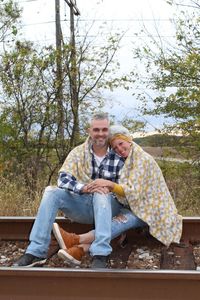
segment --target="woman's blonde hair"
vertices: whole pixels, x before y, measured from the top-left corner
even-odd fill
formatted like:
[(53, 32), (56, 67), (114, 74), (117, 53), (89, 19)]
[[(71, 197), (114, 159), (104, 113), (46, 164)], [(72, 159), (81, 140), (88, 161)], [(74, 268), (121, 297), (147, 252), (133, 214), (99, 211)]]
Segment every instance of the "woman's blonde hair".
[(109, 135), (109, 140), (110, 144), (117, 138), (122, 139), (129, 142), (132, 142), (132, 138), (128, 129), (120, 125), (112, 125), (114, 126), (110, 126)]

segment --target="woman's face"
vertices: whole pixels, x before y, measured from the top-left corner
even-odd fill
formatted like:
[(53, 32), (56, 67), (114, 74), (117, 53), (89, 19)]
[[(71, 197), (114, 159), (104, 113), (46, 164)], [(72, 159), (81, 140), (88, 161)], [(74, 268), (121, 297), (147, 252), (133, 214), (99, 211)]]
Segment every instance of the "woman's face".
[(112, 141), (111, 145), (114, 151), (119, 155), (125, 158), (127, 158), (129, 154), (131, 147), (131, 143), (122, 139), (118, 138), (117, 138)]

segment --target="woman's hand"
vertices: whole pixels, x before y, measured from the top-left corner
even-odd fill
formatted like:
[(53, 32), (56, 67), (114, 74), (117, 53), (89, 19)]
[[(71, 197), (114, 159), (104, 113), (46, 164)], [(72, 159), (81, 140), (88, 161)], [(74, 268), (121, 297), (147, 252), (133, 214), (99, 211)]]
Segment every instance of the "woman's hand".
[(89, 192), (91, 192), (95, 189), (102, 188), (108, 188), (106, 189), (110, 191), (108, 192), (112, 191), (113, 187), (114, 187), (114, 183), (111, 181), (103, 179), (97, 179), (92, 182), (88, 184), (87, 183), (87, 188)]
[(94, 185), (89, 184), (85, 185), (82, 189), (82, 193), (94, 193), (107, 194), (110, 192), (109, 188), (104, 186), (99, 185), (99, 186), (95, 184)]
[(96, 179), (90, 183), (85, 185), (82, 190), (83, 193), (93, 193), (98, 192), (96, 193), (106, 194), (113, 190), (114, 185), (115, 184), (111, 181), (103, 179)]

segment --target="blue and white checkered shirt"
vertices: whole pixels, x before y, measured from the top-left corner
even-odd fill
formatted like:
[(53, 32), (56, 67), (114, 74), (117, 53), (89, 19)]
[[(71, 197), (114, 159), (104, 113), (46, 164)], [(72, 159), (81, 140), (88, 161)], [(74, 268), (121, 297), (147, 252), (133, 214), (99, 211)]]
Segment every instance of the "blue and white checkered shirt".
[[(116, 154), (113, 150), (109, 149), (108, 150), (105, 157), (104, 158), (101, 162), (99, 166), (97, 165), (92, 148), (90, 149), (92, 160), (91, 159), (92, 168), (91, 179), (94, 180), (100, 178), (102, 178), (114, 182), (118, 183), (120, 175), (119, 173), (122, 168), (124, 164), (125, 159), (121, 157)], [(77, 180), (72, 174), (64, 172), (60, 172), (57, 184), (58, 184), (58, 187), (63, 188), (76, 193), (81, 193), (81, 189), (83, 188), (84, 184), (77, 181)]]

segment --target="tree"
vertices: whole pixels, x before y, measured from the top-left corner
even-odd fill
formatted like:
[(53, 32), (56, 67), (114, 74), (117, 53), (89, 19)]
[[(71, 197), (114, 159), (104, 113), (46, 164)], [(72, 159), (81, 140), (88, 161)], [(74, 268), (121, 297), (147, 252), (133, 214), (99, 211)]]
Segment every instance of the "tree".
[[(165, 128), (167, 133), (174, 131), (182, 131), (183, 136), (174, 143), (174, 147), (178, 150), (182, 157), (192, 161), (192, 163), (180, 164), (171, 165), (167, 163), (167, 168), (161, 165), (172, 193), (180, 209), (184, 206), (186, 207), (191, 206), (199, 208), (200, 151), (200, 21), (199, 16), (200, 6), (197, 1), (177, 1), (177, 6), (175, 1), (167, 1), (174, 5), (178, 14), (178, 20), (174, 22), (176, 31), (175, 42), (163, 40), (157, 27), (158, 39), (148, 33), (148, 43), (141, 43), (140, 49), (135, 49), (135, 56), (140, 59), (141, 63), (145, 68), (146, 74), (138, 77), (144, 88), (144, 93), (139, 94), (139, 97), (143, 103), (142, 112), (145, 114), (163, 116), (172, 118), (174, 122), (173, 125), (166, 124)], [(151, 97), (146, 93), (151, 89)], [(141, 78), (146, 78), (142, 82)]]
[(12, 36), (16, 36), (17, 32), (17, 24), (19, 20), (21, 12), (21, 10), (16, 3), (15, 3), (11, 0), (0, 0), (0, 42), (4, 42), (6, 38), (7, 38), (12, 35)]
[(2, 109), (0, 121), (1, 123), (1, 133), (2, 139), (0, 144), (1, 150), (1, 160), (10, 159), (13, 163), (13, 168), (19, 172), (24, 172), (25, 181), (33, 191), (35, 189), (40, 172), (44, 172), (44, 166), (49, 167), (50, 177), (55, 169), (56, 164), (52, 167), (50, 159), (52, 149), (55, 149), (54, 141), (56, 134), (55, 122), (57, 116), (56, 112), (55, 95), (53, 67), (55, 62), (55, 53), (51, 48), (43, 49), (43, 53), (37, 53), (30, 42), (26, 42), (22, 43), (18, 41), (14, 50), (9, 53), (7, 51), (2, 57), (0, 71), (0, 79), (2, 84), (3, 96), (0, 101)]
[[(77, 92), (78, 100), (75, 108), (71, 92), (71, 74), (70, 45), (66, 43), (61, 52), (62, 62), (63, 76), (61, 77), (63, 89), (63, 97), (62, 101), (65, 139), (61, 144), (58, 127), (60, 114), (58, 113), (57, 96), (57, 88), (59, 84), (56, 74), (56, 60), (57, 52), (53, 47), (43, 48), (40, 50), (36, 50), (33, 43), (17, 41), (14, 48), (9, 52), (3, 53), (0, 68), (0, 79), (3, 93), (2, 99), (0, 99), (2, 110), (0, 120), (1, 126), (0, 133), (2, 137), (2, 144), (0, 141), (1, 155), (1, 160), (10, 159), (13, 163), (13, 170), (24, 173), (27, 183), (33, 191), (36, 189), (37, 181), (44, 170), (46, 165), (49, 175), (48, 180), (49, 182), (56, 169), (63, 161), (70, 150), (79, 143), (82, 138), (81, 134), (84, 132), (85, 126), (90, 115), (93, 111), (104, 104), (104, 100), (101, 92), (106, 88), (112, 89), (117, 86), (128, 85), (128, 77), (117, 78), (114, 73), (116, 69), (113, 58), (119, 46), (121, 36), (109, 37), (107, 43), (98, 47), (92, 45), (92, 41), (87, 41), (87, 36), (82, 40), (80, 40), (76, 51)], [(76, 138), (80, 135), (80, 139)]]
[[(114, 59), (115, 56), (120, 46), (120, 42), (124, 34), (109, 34), (100, 45), (97, 45), (98, 37), (92, 38), (89, 35), (90, 29), (86, 30), (83, 35), (79, 35), (79, 25), (77, 22), (76, 35), (78, 36), (76, 44), (76, 50), (73, 56), (73, 60), (72, 62), (71, 50), (71, 44), (66, 41), (63, 45), (62, 60), (63, 58), (63, 80), (62, 84), (63, 88), (63, 104), (64, 116), (63, 120), (65, 125), (65, 135), (70, 139), (70, 150), (79, 143), (80, 143), (81, 135), (89, 117), (94, 110), (103, 107), (106, 101), (103, 96), (103, 92), (106, 88), (111, 90), (117, 87), (122, 87), (127, 88), (132, 79), (125, 75), (121, 76), (116, 76), (115, 74), (121, 66)], [(60, 151), (65, 155), (60, 157), (60, 162), (65, 156), (67, 151)], [(73, 76), (75, 72), (77, 76)]]
[(125, 127), (132, 133), (140, 131), (143, 131), (146, 125), (145, 122), (134, 120), (126, 117), (126, 118), (123, 119), (121, 123)]
[[(182, 131), (190, 139), (190, 143), (193, 147), (189, 149), (188, 155), (194, 159), (199, 161), (200, 145), (200, 24), (199, 15), (200, 7), (197, 1), (191, 1), (190, 4), (182, 6), (178, 0), (177, 5), (181, 10), (178, 20), (175, 24), (176, 28), (176, 43), (174, 44), (165, 41), (160, 37), (159, 41), (151, 36), (151, 43), (146, 44), (135, 52), (137, 57), (146, 65), (147, 77), (143, 83), (146, 87), (150, 88), (156, 92), (152, 100), (155, 107), (148, 108), (148, 99), (144, 93), (140, 98), (144, 101), (143, 113), (155, 115), (162, 115), (173, 118), (174, 122), (173, 126), (167, 126), (168, 130), (177, 129)], [(176, 5), (176, 1), (168, 1), (172, 5)], [(188, 6), (191, 8), (191, 13), (188, 12)]]

